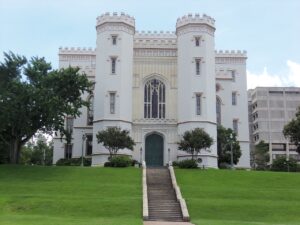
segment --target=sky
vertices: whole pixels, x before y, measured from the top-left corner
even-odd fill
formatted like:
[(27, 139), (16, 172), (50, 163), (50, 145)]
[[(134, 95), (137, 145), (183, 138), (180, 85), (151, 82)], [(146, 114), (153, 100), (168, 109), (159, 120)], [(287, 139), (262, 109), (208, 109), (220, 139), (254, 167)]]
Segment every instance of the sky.
[(100, 0), (53, 0), (49, 1), (33, 0), (0, 0), (0, 61), (3, 61), (3, 52), (11, 51), (29, 58), (33, 56), (45, 57), (50, 62), (54, 68), (58, 68), (58, 47), (96, 47), (96, 17), (106, 12), (124, 12), (136, 18), (136, 30), (174, 31), (177, 18), (190, 13), (204, 13), (216, 19), (215, 46), (217, 50), (246, 50), (248, 55), (247, 66), (247, 76), (248, 88), (254, 88), (258, 86), (300, 86), (300, 0), (162, 0), (112, 0), (108, 1)]

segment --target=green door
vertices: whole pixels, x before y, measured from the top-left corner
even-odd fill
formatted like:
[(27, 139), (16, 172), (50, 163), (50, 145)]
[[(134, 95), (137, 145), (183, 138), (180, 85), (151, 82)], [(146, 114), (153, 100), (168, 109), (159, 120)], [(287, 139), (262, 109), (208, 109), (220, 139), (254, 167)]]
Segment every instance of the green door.
[(146, 137), (145, 150), (145, 157), (146, 165), (149, 166), (163, 166), (163, 137), (157, 134), (152, 134)]

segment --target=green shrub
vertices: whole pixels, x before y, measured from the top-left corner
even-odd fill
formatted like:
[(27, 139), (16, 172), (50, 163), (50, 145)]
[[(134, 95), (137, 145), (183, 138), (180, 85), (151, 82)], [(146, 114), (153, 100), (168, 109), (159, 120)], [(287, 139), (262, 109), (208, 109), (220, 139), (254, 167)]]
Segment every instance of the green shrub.
[(297, 171), (297, 160), (291, 158), (288, 160), (287, 161), (286, 157), (278, 157), (277, 159), (273, 160), (273, 162), (271, 168), (272, 171), (283, 171), (288, 172), (286, 171), (295, 172)]
[(127, 156), (115, 156), (111, 158), (110, 161), (112, 167), (127, 167), (131, 165), (132, 164), (132, 160)]
[(104, 167), (113, 167), (111, 162), (109, 161), (108, 161), (104, 163)]
[(178, 161), (173, 161), (172, 164), (173, 167), (178, 167)]
[[(56, 163), (57, 166), (80, 166), (81, 164), (81, 156), (80, 158), (76, 158), (66, 159), (63, 158), (58, 160)], [(83, 162), (84, 166), (91, 166), (91, 158), (83, 158)]]
[(231, 165), (225, 162), (223, 162), (219, 164), (219, 169), (231, 169)]
[(196, 160), (191, 159), (188, 159), (184, 160), (177, 162), (179, 168), (188, 168), (186, 169), (198, 168), (198, 165)]

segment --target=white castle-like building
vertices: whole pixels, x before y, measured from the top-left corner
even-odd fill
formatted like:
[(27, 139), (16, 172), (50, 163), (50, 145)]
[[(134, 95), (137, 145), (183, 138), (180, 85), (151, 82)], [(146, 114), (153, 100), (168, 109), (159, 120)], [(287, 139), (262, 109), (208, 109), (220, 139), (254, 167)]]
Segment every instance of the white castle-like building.
[(202, 166), (217, 168), (217, 125), (220, 124), (227, 128), (231, 128), (237, 133), (242, 152), (238, 167), (250, 167), (249, 150), (249, 135), (246, 76), (246, 62), (247, 56), (245, 51), (215, 51), (215, 20), (207, 15), (190, 14), (177, 19), (175, 32), (138, 32), (135, 28), (135, 19), (123, 13), (105, 13), (97, 18), (96, 28), (97, 34), (96, 49), (76, 48), (59, 48), (59, 68), (78, 66), (95, 84), (93, 95), (83, 94), (83, 98), (92, 102), (92, 108), (81, 108), (81, 116), (75, 119), (66, 117), (66, 126), (73, 131), (73, 140), (71, 145), (67, 145), (57, 136), (54, 140), (54, 148), (53, 163), (62, 158), (81, 157), (83, 151), (84, 156), (92, 158), (92, 165), (103, 165), (109, 156), (108, 152), (102, 145), (97, 143), (96, 134), (105, 128), (116, 126), (129, 131), (136, 144), (133, 151), (121, 150), (117, 153), (129, 155), (138, 161), (145, 160), (148, 165), (158, 166), (165, 165), (169, 162), (184, 159), (191, 156), (185, 152), (178, 150), (178, 142), (185, 131), (197, 128), (202, 128), (215, 140), (210, 149), (202, 150), (199, 156)]

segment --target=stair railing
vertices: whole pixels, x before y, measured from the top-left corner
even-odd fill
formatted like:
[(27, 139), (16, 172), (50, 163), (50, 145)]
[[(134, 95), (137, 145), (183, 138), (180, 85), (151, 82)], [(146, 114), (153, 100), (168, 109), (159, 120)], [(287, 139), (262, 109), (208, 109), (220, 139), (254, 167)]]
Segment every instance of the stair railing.
[(146, 170), (146, 163), (144, 160), (142, 163), (142, 170), (143, 168), (142, 177), (143, 199), (143, 220), (148, 220), (149, 216), (148, 205), (148, 200), (147, 187)]

